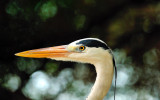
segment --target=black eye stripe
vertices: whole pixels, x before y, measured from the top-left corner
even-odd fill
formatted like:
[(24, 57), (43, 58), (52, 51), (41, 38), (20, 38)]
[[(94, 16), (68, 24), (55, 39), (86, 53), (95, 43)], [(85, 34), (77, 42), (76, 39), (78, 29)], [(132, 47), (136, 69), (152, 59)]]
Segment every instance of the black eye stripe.
[(92, 39), (89, 39), (80, 41), (79, 42), (75, 44), (80, 44), (84, 45), (88, 47), (98, 47), (96, 48), (101, 47), (106, 50), (107, 49), (109, 49), (109, 47), (104, 43), (97, 40)]

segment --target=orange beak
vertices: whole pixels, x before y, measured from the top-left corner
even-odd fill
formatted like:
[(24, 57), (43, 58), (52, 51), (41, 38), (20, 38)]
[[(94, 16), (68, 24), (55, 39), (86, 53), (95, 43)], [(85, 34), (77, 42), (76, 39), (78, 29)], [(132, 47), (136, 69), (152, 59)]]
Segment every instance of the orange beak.
[(61, 46), (59, 46), (44, 48), (31, 50), (25, 51), (18, 53), (14, 54), (17, 56), (25, 57), (34, 58), (51, 58), (62, 57), (66, 57), (72, 52), (70, 52), (67, 50), (65, 45)]

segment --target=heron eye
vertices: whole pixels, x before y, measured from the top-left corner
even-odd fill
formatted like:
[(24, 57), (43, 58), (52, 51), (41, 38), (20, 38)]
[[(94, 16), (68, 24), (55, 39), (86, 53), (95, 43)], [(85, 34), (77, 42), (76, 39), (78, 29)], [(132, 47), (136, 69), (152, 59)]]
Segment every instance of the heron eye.
[(79, 49), (80, 51), (84, 51), (85, 50), (85, 46), (80, 46)]

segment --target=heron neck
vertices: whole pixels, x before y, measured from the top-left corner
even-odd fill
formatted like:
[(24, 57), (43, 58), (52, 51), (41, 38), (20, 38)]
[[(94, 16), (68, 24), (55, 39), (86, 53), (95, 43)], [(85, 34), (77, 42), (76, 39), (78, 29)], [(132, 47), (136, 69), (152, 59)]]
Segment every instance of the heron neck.
[(91, 91), (87, 99), (85, 100), (103, 100), (103, 99), (106, 95), (110, 88), (112, 81), (114, 70), (112, 61), (104, 61), (94, 64), (96, 69), (97, 75), (96, 80), (94, 86), (93, 86)]

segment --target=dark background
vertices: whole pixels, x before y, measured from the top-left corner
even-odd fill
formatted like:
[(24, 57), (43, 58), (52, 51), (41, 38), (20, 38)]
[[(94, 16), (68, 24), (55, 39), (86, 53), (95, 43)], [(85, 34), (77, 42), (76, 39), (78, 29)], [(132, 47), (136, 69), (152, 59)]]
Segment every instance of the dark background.
[[(0, 74), (0, 99), (3, 100), (57, 100), (84, 100), (94, 82), (96, 74), (93, 66), (88, 64), (87, 65), (67, 62), (59, 62), (46, 59), (39, 59), (23, 58), (14, 56), (15, 53), (26, 50), (58, 45), (67, 44), (78, 39), (89, 37), (99, 38), (106, 42), (113, 50), (118, 70), (118, 76), (116, 100), (159, 100), (160, 96), (160, 59), (160, 5), (160, 1), (156, 0), (1, 0), (0, 3)], [(109, 100), (113, 100), (113, 85), (105, 99)]]

